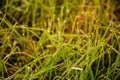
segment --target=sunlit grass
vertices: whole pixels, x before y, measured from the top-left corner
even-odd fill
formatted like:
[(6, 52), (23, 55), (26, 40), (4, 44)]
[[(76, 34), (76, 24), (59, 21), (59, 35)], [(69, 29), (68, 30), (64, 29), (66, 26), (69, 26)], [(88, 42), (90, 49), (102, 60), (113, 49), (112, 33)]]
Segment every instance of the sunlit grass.
[(87, 0), (57, 0), (59, 1), (53, 0), (6, 0), (6, 4), (1, 8), (0, 15), (0, 73), (0, 78), (9, 80), (13, 79), (18, 80), (31, 80), (35, 79), (40, 80), (80, 80), (99, 80), (103, 79), (108, 80), (118, 80), (120, 77), (120, 32), (119, 23), (116, 19), (114, 12), (115, 8), (115, 2), (112, 0), (95, 0), (91, 1)]

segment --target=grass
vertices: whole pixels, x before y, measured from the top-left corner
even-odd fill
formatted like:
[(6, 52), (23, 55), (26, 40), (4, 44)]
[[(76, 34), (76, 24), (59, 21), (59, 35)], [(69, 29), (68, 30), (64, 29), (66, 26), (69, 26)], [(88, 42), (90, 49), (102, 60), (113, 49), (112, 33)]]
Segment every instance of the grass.
[(6, 0), (5, 2), (1, 2), (0, 19), (0, 78), (4, 80), (12, 80), (10, 79), (17, 80), (119, 80), (120, 78), (120, 30), (119, 21), (116, 15), (116, 9), (118, 10), (117, 2), (113, 0), (92, 0), (94, 1), (86, 0)]

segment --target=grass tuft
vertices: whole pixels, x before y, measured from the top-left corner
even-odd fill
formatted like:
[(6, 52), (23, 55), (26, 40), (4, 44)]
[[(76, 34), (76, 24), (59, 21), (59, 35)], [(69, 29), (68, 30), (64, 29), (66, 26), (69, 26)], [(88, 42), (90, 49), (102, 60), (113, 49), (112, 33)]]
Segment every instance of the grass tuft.
[(39, 80), (77, 80), (99, 80), (103, 79), (108, 80), (118, 80), (120, 77), (120, 31), (119, 18), (117, 18), (119, 11), (119, 7), (117, 1), (111, 0), (92, 0), (94, 1), (86, 0), (7, 0), (0, 3), (0, 79), (4, 79), (9, 80), (13, 79), (18, 80), (34, 80), (32, 79)]

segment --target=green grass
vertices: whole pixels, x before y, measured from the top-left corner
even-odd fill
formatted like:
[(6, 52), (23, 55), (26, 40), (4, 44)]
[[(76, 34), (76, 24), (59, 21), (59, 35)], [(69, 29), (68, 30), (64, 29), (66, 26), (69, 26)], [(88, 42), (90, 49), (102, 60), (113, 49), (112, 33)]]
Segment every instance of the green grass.
[(7, 1), (0, 4), (3, 4), (0, 10), (0, 78), (4, 80), (4, 79), (11, 80), (11, 79), (16, 80), (119, 80), (120, 78), (120, 29), (119, 22), (114, 12), (117, 8), (115, 0), (92, 0), (94, 1), (86, 0), (5, 0)]

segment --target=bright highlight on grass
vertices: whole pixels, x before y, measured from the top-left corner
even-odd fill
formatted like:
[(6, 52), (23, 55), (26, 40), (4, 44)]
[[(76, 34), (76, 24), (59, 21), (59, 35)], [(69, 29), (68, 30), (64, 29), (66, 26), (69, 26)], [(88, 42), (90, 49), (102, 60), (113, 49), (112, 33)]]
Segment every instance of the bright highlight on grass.
[(119, 10), (118, 2), (113, 0), (91, 0), (93, 1), (87, 0), (5, 0), (0, 3), (0, 79), (11, 80), (119, 80), (120, 78), (120, 35)]

